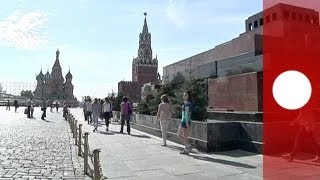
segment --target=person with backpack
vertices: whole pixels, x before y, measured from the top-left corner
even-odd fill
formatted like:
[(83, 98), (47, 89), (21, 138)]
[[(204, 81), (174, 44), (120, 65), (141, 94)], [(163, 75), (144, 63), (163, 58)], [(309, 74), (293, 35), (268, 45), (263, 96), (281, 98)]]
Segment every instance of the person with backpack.
[(160, 123), (162, 134), (163, 142), (163, 146), (166, 146), (167, 132), (169, 125), (170, 125), (173, 112), (172, 105), (167, 95), (162, 95), (161, 98), (161, 102), (158, 107), (157, 118), (156, 124), (159, 120), (160, 122)]
[(132, 107), (130, 103), (129, 101), (128, 103), (128, 99), (127, 97), (123, 97), (123, 101), (120, 106), (121, 106), (121, 128), (120, 133), (123, 133), (123, 127), (126, 121), (127, 128), (127, 132), (130, 136), (130, 117), (132, 114)]

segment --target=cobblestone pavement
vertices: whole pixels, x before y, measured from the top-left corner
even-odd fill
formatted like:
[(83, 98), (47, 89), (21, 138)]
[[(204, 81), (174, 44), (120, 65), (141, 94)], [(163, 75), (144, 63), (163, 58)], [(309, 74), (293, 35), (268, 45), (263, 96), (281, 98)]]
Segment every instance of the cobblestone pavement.
[(70, 133), (69, 127), (67, 122), (63, 120), (61, 112), (57, 113), (53, 113), (47, 112), (47, 119), (44, 121), (40, 119), (42, 113), (39, 108), (35, 108), (34, 119), (28, 119), (23, 113), (24, 108), (20, 107), (18, 113), (14, 113), (13, 108), (9, 111), (5, 111), (5, 107), (0, 107), (0, 174), (0, 180), (5, 179), (87, 179), (91, 179), (83, 174), (83, 159), (77, 156), (76, 151), (76, 146), (73, 145), (73, 140)]
[(262, 179), (262, 155), (247, 152), (238, 150), (234, 151), (209, 154), (197, 151), (195, 148), (189, 156), (178, 154), (183, 146), (169, 141), (166, 148), (161, 146), (162, 139), (136, 130), (132, 130), (131, 135), (123, 134), (119, 134), (120, 126), (114, 122), (110, 127), (110, 132), (106, 132), (103, 124), (97, 129), (100, 131), (92, 133), (93, 127), (85, 122), (80, 109), (71, 109), (72, 112), (80, 124), (83, 124), (83, 131), (90, 132), (89, 139), (90, 149), (101, 148), (100, 157), (103, 175), (110, 179), (114, 179), (159, 180), (157, 179), (166, 180), (176, 179), (181, 180), (232, 180), (236, 179), (241, 180), (258, 180)]

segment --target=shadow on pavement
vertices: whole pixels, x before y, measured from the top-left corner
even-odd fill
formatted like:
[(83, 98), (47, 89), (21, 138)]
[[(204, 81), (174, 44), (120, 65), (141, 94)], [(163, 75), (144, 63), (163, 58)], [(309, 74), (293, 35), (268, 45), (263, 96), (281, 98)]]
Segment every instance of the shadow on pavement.
[(127, 133), (121, 133), (117, 131), (111, 131), (115, 134), (120, 134), (125, 135)]
[(139, 138), (152, 138), (150, 136), (144, 135), (137, 135), (131, 134), (131, 136)]
[(114, 133), (112, 132), (108, 132), (98, 131), (97, 133), (105, 135), (114, 135)]
[[(225, 160), (221, 159), (213, 158), (205, 156), (200, 156), (195, 154), (199, 154), (199, 153), (192, 151), (191, 152), (188, 156), (192, 157), (196, 159), (205, 161), (210, 162), (218, 163), (227, 165), (231, 165), (232, 166), (246, 168), (254, 169), (257, 167), (249, 165), (237, 162)], [(180, 151), (183, 151), (184, 149), (185, 148), (171, 145), (167, 145), (168, 148)]]
[(237, 157), (241, 157), (254, 156), (258, 154), (254, 153), (253, 153), (245, 151), (235, 150), (237, 151), (233, 151), (217, 152), (213, 152), (208, 154), (222, 155), (232, 157), (239, 158)]
[(253, 169), (257, 168), (257, 167), (246, 164), (241, 163), (237, 162), (231, 161), (220, 159), (214, 158), (203, 156), (198, 156), (190, 154), (189, 155), (189, 156), (194, 158), (200, 160), (211, 162), (223, 164), (237, 167), (248, 168)]
[[(171, 145), (167, 145), (166, 147), (171, 149), (176, 150), (180, 152), (184, 150), (184, 148), (182, 147)], [(191, 153), (196, 154), (200, 154), (197, 152), (191, 151)]]

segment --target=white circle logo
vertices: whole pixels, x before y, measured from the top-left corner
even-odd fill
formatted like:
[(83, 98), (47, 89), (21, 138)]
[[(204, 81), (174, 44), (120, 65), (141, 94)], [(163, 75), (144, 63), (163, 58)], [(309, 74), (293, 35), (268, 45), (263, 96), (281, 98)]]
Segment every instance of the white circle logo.
[(289, 71), (284, 72), (277, 77), (273, 84), (273, 96), (277, 103), (282, 107), (286, 109), (293, 110), (298, 109), (304, 106), (309, 100), (311, 96), (312, 89), (311, 84), (308, 78), (302, 73), (298, 71), (291, 70)]

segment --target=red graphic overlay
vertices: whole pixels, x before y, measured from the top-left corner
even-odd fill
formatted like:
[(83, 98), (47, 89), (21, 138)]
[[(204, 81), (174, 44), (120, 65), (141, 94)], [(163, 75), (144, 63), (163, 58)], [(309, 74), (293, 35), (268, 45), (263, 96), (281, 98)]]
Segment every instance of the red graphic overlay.
[[(263, 61), (263, 98), (264, 120), (264, 157), (263, 159), (264, 179), (279, 179), (283, 180), (290, 179), (320, 179), (320, 161), (316, 160), (316, 155), (320, 155), (320, 128), (319, 124), (320, 120), (320, 34), (319, 20), (320, 0), (289, 0), (285, 1), (275, 0), (264, 0), (263, 23), (263, 46), (264, 50)], [(311, 99), (301, 108), (293, 110), (289, 110), (282, 107), (277, 103), (272, 93), (273, 83), (280, 74), (289, 70), (293, 70), (301, 72), (309, 79), (312, 88)]]

